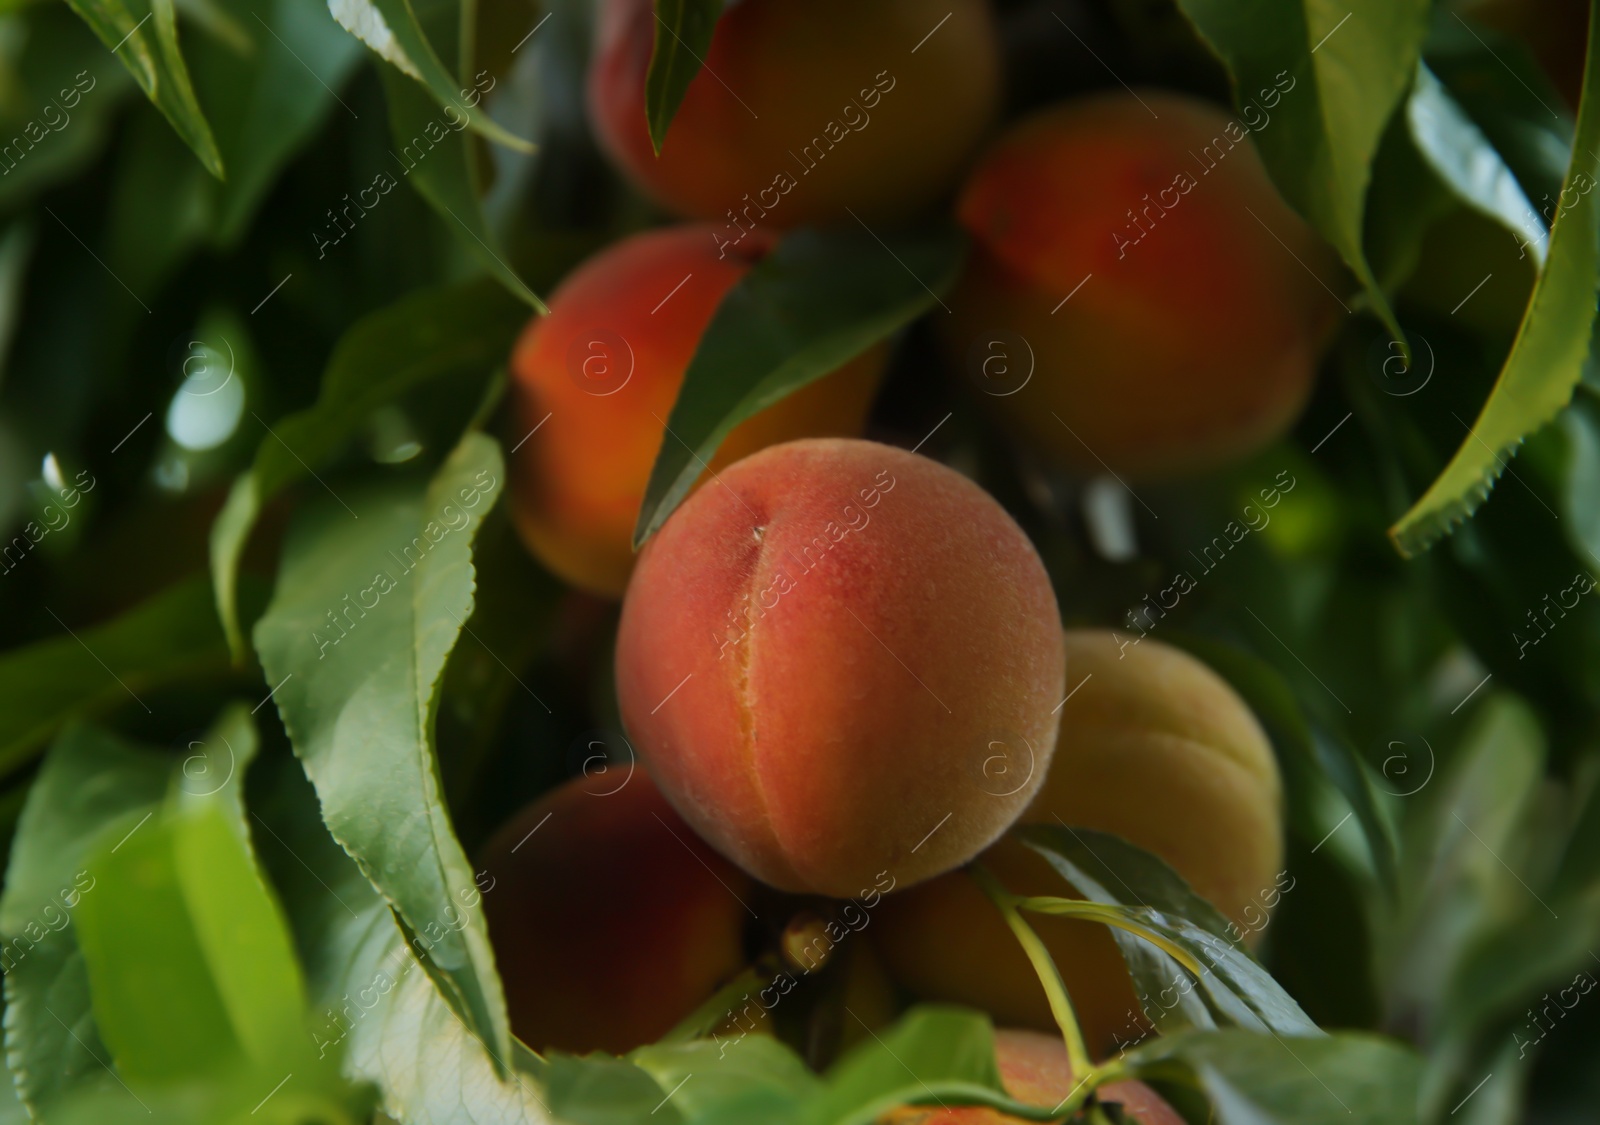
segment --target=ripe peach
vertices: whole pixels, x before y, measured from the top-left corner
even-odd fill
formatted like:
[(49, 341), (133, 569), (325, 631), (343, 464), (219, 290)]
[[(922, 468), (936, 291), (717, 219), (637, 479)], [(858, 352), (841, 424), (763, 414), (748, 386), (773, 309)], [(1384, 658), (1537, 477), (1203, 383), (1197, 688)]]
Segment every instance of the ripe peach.
[[(529, 549), (556, 574), (572, 584), (605, 596), (620, 597), (633, 565), (632, 532), (654, 460), (666, 436), (664, 430), (687, 367), (721, 299), (770, 245), (764, 241), (748, 253), (719, 257), (707, 226), (685, 226), (637, 235), (617, 243), (576, 270), (552, 296), (549, 316), (532, 319), (512, 355), (517, 436), (524, 439), (513, 463), (514, 519)], [(727, 436), (710, 468), (714, 471), (765, 445), (804, 436), (854, 435), (861, 429), (883, 365), (885, 349), (873, 349), (745, 422)]]
[[(903, 450), (864, 441), (815, 439), (774, 446), (736, 464), (680, 507), (643, 551), (621, 612), (616, 661), (620, 711), (642, 757), (668, 798), (705, 839), (757, 877), (784, 890), (849, 897), (917, 882), (960, 864), (991, 842), (1014, 820), (1042, 779), (1056, 737), (1051, 710), (1062, 697), (1062, 644), (1055, 598), (1041, 561), (1025, 535), (993, 499), (957, 472)], [(990, 747), (996, 740), (1031, 744), (1038, 769), (1017, 781)]]
[(1276, 438), (1293, 422), (1309, 394), (1321, 336), (1335, 301), (1312, 270), (1333, 278), (1313, 233), (1279, 198), (1242, 126), (1207, 104), (1179, 94), (1147, 92), (1084, 97), (1034, 114), (1012, 128), (987, 152), (961, 192), (958, 217), (975, 242), (945, 328), (947, 347), (1005, 417), (1043, 451), (1075, 469), (1149, 478), (1184, 473), (1247, 454)]
[(848, 219), (849, 209), (865, 220), (902, 218), (938, 200), (952, 186), (998, 109), (1000, 89), (1000, 39), (986, 0), (957, 0), (937, 11), (914, 0), (879, 0), (865, 5), (846, 0), (742, 0), (722, 14), (701, 71), (688, 89), (657, 157), (647, 131), (644, 84), (657, 26), (652, 0), (606, 0), (600, 13), (596, 53), (587, 79), (590, 120), (603, 146), (641, 189), (674, 212), (726, 224), (719, 240), (733, 244), (754, 228), (771, 229)]
[[(1035, 1105), (1057, 1106), (1075, 1091), (1077, 1083), (1061, 1038), (1029, 1031), (999, 1030), (995, 1035), (997, 1061), (1004, 1089), (1015, 1099)], [(1183, 1125), (1183, 1118), (1150, 1087), (1139, 1081), (1118, 1081), (1097, 1088), (1096, 1097), (1100, 1102), (1120, 1104), (1124, 1120), (1142, 1125)], [(905, 1107), (901, 1107), (880, 1118), (878, 1125), (1020, 1125), (1021, 1119), (984, 1107)]]
[(599, 1049), (617, 1054), (659, 1039), (744, 965), (742, 938), (750, 880), (696, 837), (640, 768), (621, 785), (577, 777), (533, 803), (500, 830), (485, 849), (482, 868), (493, 881), (483, 900), (515, 1035), (536, 1049), (554, 1048), (577, 1053)]
[[(1207, 666), (1182, 651), (1147, 638), (1135, 644), (1111, 632), (1087, 630), (1066, 633), (1068, 680), (1077, 687), (1061, 713), (1060, 732), (1050, 774), (1019, 823), (1061, 824), (1113, 833), (1161, 857), (1248, 936), (1259, 931), (1278, 896), (1276, 877), (1283, 857), (1280, 778), (1268, 740), (1243, 700)], [(980, 1006), (1005, 1022), (1040, 1027), (1054, 1026), (1045, 996), (1027, 959), (995, 908), (967, 876), (958, 873), (884, 900), (873, 933), (892, 975), (917, 995)], [(1092, 1053), (1108, 1054), (1148, 1030), (1116, 945), (1103, 925), (1029, 914), (1062, 974)], [(979, 857), (1009, 890), (1020, 894), (1072, 896), (1071, 888), (1033, 850), (1008, 838)]]

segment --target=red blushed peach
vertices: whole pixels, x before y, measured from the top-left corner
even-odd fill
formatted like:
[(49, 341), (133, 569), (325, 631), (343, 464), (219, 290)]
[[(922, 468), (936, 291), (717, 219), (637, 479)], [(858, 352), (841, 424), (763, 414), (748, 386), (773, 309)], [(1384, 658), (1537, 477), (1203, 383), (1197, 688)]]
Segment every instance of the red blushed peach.
[(596, 52), (588, 77), (589, 116), (600, 142), (640, 189), (677, 213), (725, 224), (723, 239), (737, 243), (747, 231), (837, 221), (901, 219), (924, 209), (951, 189), (999, 108), (1000, 70), (999, 34), (986, 0), (957, 0), (936, 9), (913, 0), (806, 0), (742, 0), (723, 11), (702, 68), (688, 89), (657, 157), (648, 134), (645, 111), (646, 74), (658, 26), (651, 0), (607, 0), (600, 9)]
[(742, 939), (749, 895), (749, 878), (694, 836), (641, 769), (619, 788), (584, 778), (574, 779), (529, 806), (495, 835), (482, 856), (482, 868), (495, 882), (483, 900), (515, 1035), (533, 1047), (580, 1053), (598, 1049), (617, 1054), (659, 1039), (744, 966)]
[[(1029, 1031), (999, 1030), (995, 1035), (997, 1061), (1004, 1089), (1014, 1098), (1030, 1104), (1051, 1107), (1061, 1104), (1076, 1089), (1077, 1083), (1061, 1038)], [(1183, 1118), (1150, 1087), (1139, 1081), (1110, 1082), (1097, 1089), (1095, 1096), (1102, 1104), (1119, 1104), (1124, 1120), (1145, 1125), (1184, 1125)], [(1022, 1119), (983, 1107), (918, 1107), (901, 1107), (879, 1119), (879, 1125), (1021, 1125)]]
[[(951, 359), (989, 393), (996, 410), (1046, 454), (1081, 471), (1151, 479), (1199, 470), (1248, 454), (1281, 435), (1299, 414), (1312, 386), (1320, 340), (1339, 307), (1315, 272), (1337, 285), (1326, 251), (1273, 187), (1244, 127), (1213, 106), (1183, 95), (1145, 91), (1080, 98), (1034, 114), (1013, 127), (985, 154), (959, 197), (959, 220), (973, 237), (973, 250), (943, 327)], [(1314, 95), (1290, 89), (1274, 92), (1279, 100)]]
[[(652, 466), (666, 436), (664, 430), (690, 361), (720, 301), (771, 245), (747, 243), (748, 253), (723, 256), (717, 250), (710, 226), (683, 226), (634, 236), (615, 244), (577, 269), (552, 295), (549, 315), (532, 319), (512, 356), (518, 448), (513, 459), (514, 518), (522, 537), (536, 557), (567, 582), (603, 596), (620, 597), (633, 565), (632, 533)], [(746, 421), (729, 434), (710, 465), (714, 471), (766, 445), (805, 436), (845, 436), (859, 434), (881, 373), (886, 350), (880, 345)]]
[[(1031, 542), (994, 500), (963, 476), (926, 458), (867, 441), (818, 439), (773, 446), (730, 467), (676, 511), (642, 553), (623, 607), (615, 663), (622, 716), (647, 766), (669, 799), (704, 838), (756, 877), (784, 890), (852, 897), (878, 885), (883, 872), (903, 887), (961, 864), (997, 837), (1021, 811), (1045, 774), (1056, 734), (1052, 710), (1063, 696), (1062, 642), (1053, 590)], [(1009, 761), (993, 745), (1015, 748)]]
[[(1069, 681), (1077, 687), (1061, 712), (1056, 752), (1047, 778), (1020, 823), (1083, 827), (1112, 833), (1161, 857), (1251, 940), (1267, 924), (1268, 908), (1277, 901), (1283, 850), (1280, 777), (1270, 744), (1248, 707), (1226, 682), (1198, 659), (1150, 638), (1133, 643), (1109, 631), (1077, 630), (1065, 634)], [(1054, 1026), (1048, 1003), (1034, 971), (994, 906), (966, 874), (953, 874), (883, 901), (871, 932), (892, 975), (913, 994), (980, 1007), (1002, 1021), (1042, 1028)], [(1120, 953), (1105, 926), (1079, 920), (1027, 915), (1060, 970), (1090, 1049), (1101, 1057), (1143, 1036), (1149, 1029)], [(1077, 896), (1038, 854), (1009, 838), (986, 850), (980, 860), (1014, 894)]]

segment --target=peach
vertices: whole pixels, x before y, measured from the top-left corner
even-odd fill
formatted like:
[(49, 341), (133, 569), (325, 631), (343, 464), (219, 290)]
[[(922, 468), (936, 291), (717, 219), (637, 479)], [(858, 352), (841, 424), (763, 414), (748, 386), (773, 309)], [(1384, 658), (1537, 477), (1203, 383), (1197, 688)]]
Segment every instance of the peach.
[(589, 114), (600, 143), (640, 189), (676, 213), (723, 223), (722, 242), (738, 243), (749, 231), (837, 221), (901, 219), (942, 198), (956, 181), (999, 107), (1001, 66), (998, 31), (986, 0), (957, 0), (936, 10), (915, 0), (879, 0), (865, 5), (848, 0), (742, 0), (722, 13), (700, 74), (693, 78), (657, 157), (646, 128), (645, 81), (657, 27), (652, 0), (606, 0), (600, 11), (596, 52), (588, 77)]
[(619, 788), (612, 779), (575, 778), (527, 807), (495, 835), (482, 856), (482, 869), (493, 881), (483, 900), (515, 1035), (533, 1048), (620, 1053), (659, 1039), (744, 966), (743, 937), (750, 895), (748, 877), (699, 840), (671, 808), (643, 770), (635, 770)]
[[(1084, 827), (1114, 834), (1161, 857), (1248, 937), (1259, 932), (1278, 896), (1283, 851), (1280, 778), (1270, 744), (1254, 716), (1230, 686), (1198, 659), (1153, 639), (1133, 640), (1108, 631), (1086, 630), (1066, 633), (1068, 678), (1075, 690), (1062, 710), (1056, 751), (1047, 779), (1019, 822)], [(1005, 1022), (1044, 1028), (1054, 1026), (1044, 992), (1012, 933), (975, 883), (959, 873), (884, 900), (873, 933), (892, 976), (915, 994), (978, 1006)], [(1060, 970), (1092, 1054), (1106, 1055), (1149, 1030), (1122, 960), (1107, 929), (1094, 923), (1028, 914)], [(1014, 894), (1077, 896), (1041, 857), (1014, 839), (992, 846), (980, 859)]]
[(1084, 97), (1037, 113), (1012, 127), (984, 156), (959, 197), (959, 219), (975, 243), (944, 328), (946, 347), (1010, 423), (1046, 454), (1074, 469), (1148, 479), (1194, 471), (1249, 454), (1282, 434), (1298, 415), (1312, 384), (1321, 336), (1338, 306), (1313, 269), (1333, 283), (1336, 276), (1313, 233), (1278, 196), (1242, 126), (1208, 104), (1183, 95), (1148, 91)]
[[(669, 800), (703, 837), (750, 873), (783, 890), (851, 897), (914, 883), (963, 863), (1005, 831), (1040, 784), (1056, 737), (1052, 710), (1063, 696), (1063, 649), (1054, 594), (1042, 563), (1027, 537), (991, 497), (952, 469), (902, 450), (859, 440), (812, 439), (774, 446), (737, 463), (688, 499), (644, 549), (623, 606), (615, 662), (621, 715), (643, 759)], [(991, 743), (1020, 747), (1009, 762)], [(1031, 746), (1033, 769), (1022, 758), (1021, 746)]]
[[(720, 301), (756, 262), (766, 242), (744, 254), (718, 256), (709, 227), (687, 226), (639, 234), (615, 244), (577, 269), (552, 295), (549, 316), (532, 319), (512, 356), (518, 448), (513, 458), (514, 520), (529, 549), (551, 570), (571, 584), (603, 596), (620, 597), (633, 565), (632, 534), (651, 469), (665, 436), (665, 428), (691, 358)], [(749, 419), (728, 435), (711, 464), (712, 471), (768, 444), (806, 436), (846, 436), (860, 433), (887, 353), (878, 346)]]
[[(1063, 1043), (1058, 1037), (1022, 1030), (1000, 1030), (995, 1033), (996, 1057), (1004, 1089), (1015, 1099), (1035, 1105), (1057, 1106), (1076, 1090), (1077, 1083)], [(1139, 1081), (1117, 1081), (1098, 1088), (1094, 1096), (1102, 1103), (1121, 1105), (1122, 1120), (1146, 1125), (1183, 1125), (1183, 1118), (1149, 1086)], [(893, 1111), (879, 1119), (878, 1125), (1010, 1125), (1023, 1119), (982, 1107), (905, 1107)]]

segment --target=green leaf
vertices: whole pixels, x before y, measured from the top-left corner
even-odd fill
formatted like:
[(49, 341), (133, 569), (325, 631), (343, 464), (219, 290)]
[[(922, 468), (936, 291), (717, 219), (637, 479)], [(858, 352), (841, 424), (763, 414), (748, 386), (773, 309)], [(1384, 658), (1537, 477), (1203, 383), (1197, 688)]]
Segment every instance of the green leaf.
[(74, 726), (61, 735), (42, 765), (18, 825), (0, 905), (0, 937), (4, 937), (6, 1058), (22, 1099), (36, 1111), (74, 1089), (116, 1083), (98, 1060), (110, 1057), (91, 1016), (87, 972), (67, 913), (97, 889), (86, 863), (100, 833), (110, 824), (128, 832), (159, 805), (166, 792), (175, 758), (136, 747), (88, 726)]
[(828, 1071), (822, 1093), (805, 1102), (795, 1120), (802, 1125), (867, 1125), (889, 1109), (906, 1104), (988, 1106), (1027, 1120), (1053, 1120), (1052, 1106), (1029, 1106), (1010, 1097), (1004, 1090), (998, 1069), (992, 1024), (986, 1015), (961, 1008), (939, 1005), (920, 1005), (913, 1008), (890, 1029), (859, 1044)]
[(1510, 352), (1487, 400), (1453, 458), (1420, 499), (1390, 529), (1389, 535), (1403, 556), (1415, 556), (1468, 518), (1486, 498), (1522, 440), (1551, 420), (1568, 403), (1589, 358), (1600, 260), (1600, 198), (1593, 193), (1600, 166), (1600, 68), (1593, 64), (1600, 51), (1600, 22), (1591, 3), (1589, 53), (1579, 118), (1564, 186), (1548, 240), (1546, 261)]
[[(80, 173), (84, 166), (104, 149), (115, 113), (134, 84), (126, 71), (92, 33), (65, 5), (39, 5), (29, 12), (26, 21), (26, 48), (18, 59), (10, 59), (12, 80), (21, 87), (0, 101), (0, 132), (8, 141), (23, 133), (31, 120), (53, 130), (13, 166), (8, 155), (0, 180), (0, 204), (14, 213), (46, 187)], [(13, 153), (23, 150), (13, 142)]]
[(911, 1102), (929, 1102), (958, 1089), (974, 1097), (975, 1104), (1003, 1105), (1012, 1101), (1003, 1091), (996, 1060), (993, 1030), (987, 1016), (962, 1009), (938, 1005), (922, 1005), (912, 1009), (887, 1032), (862, 1042), (830, 1069), (822, 1094), (805, 1104), (798, 1120), (808, 1125), (871, 1121), (884, 1111)]
[(1482, 701), (1460, 743), (1431, 787), (1422, 791), (1429, 806), (1408, 818), (1401, 901), (1407, 909), (1392, 922), (1387, 936), (1386, 1009), (1431, 1040), (1445, 1030), (1439, 1019), (1439, 1006), (1454, 1003), (1449, 990), (1473, 948), (1510, 916), (1536, 912), (1547, 917), (1555, 912), (1534, 886), (1540, 882), (1528, 858), (1550, 850), (1539, 837), (1552, 821), (1540, 797), (1546, 769), (1544, 740), (1536, 714), (1515, 696), (1495, 692)]
[(354, 111), (339, 101), (339, 93), (362, 56), (361, 48), (331, 17), (323, 0), (218, 0), (218, 11), (239, 28), (244, 38), (243, 51), (228, 42), (202, 38), (190, 51), (195, 86), (210, 115), (218, 145), (230, 173), (226, 182), (216, 185), (211, 228), (213, 239), (222, 246), (235, 246), (282, 168), (334, 113), (353, 118)]
[(131, 0), (69, 0), (70, 7), (86, 22), (110, 51), (118, 56), (147, 95), (212, 175), (220, 179), (225, 175), (223, 161), (207, 121), (197, 101), (178, 42), (174, 0)]
[[(391, 65), (421, 85), (442, 110), (449, 110), (486, 139), (522, 152), (531, 152), (535, 146), (498, 125), (485, 111), (475, 90), (461, 87), (431, 43), (410, 0), (329, 0), (329, 9), (339, 23)], [(441, 125), (450, 126), (452, 119), (447, 116), (438, 118)]]
[(544, 315), (549, 309), (505, 260), (503, 248), (486, 221), (474, 173), (474, 152), (468, 137), (440, 117), (436, 107), (416, 83), (387, 68), (383, 73), (392, 136), (400, 154), (394, 156), (397, 174), (407, 179), (487, 272), (527, 305)]
[[(1187, 881), (1159, 857), (1115, 835), (1086, 828), (1064, 828), (1045, 824), (1015, 828), (1012, 833), (1062, 871), (1059, 861), (1073, 864), (1100, 889), (1090, 897), (1097, 902), (1142, 905), (1187, 919), (1202, 930), (1236, 946), (1239, 942), (1237, 927), (1188, 885)], [(1078, 888), (1090, 895), (1088, 888)]]
[(325, 467), (356, 435), (375, 410), (422, 383), (447, 379), (464, 383), (462, 394), (475, 395), (493, 367), (503, 361), (527, 312), (495, 285), (482, 281), (417, 292), (356, 322), (340, 339), (324, 373), (317, 404), (276, 422), (261, 440), (251, 469), (236, 480), (225, 505), (212, 525), (210, 550), (217, 609), (236, 660), (242, 660), (245, 650), (237, 596), (237, 567), (250, 533), (263, 506), (288, 485)]
[(1454, 9), (1438, 7), (1424, 52), (1427, 64), (1515, 173), (1526, 195), (1543, 207), (1548, 220), (1569, 162), (1574, 123), (1564, 101), (1525, 44), (1472, 21)]
[[(378, 1085), (386, 1114), (409, 1125), (547, 1125), (552, 1119), (532, 1078), (525, 1073), (525, 1051), (516, 1043), (512, 1055), (493, 1059), (448, 1003), (402, 931), (388, 904), (329, 834), (320, 817), (317, 796), (299, 768), (288, 763), (272, 777), (259, 815), (274, 842), (262, 846), (296, 925), (298, 944), (305, 952), (314, 1010), (323, 1014), (312, 1025), (318, 1050), (342, 1050), (346, 1075)], [(479, 884), (484, 894), (494, 893), (491, 876)], [(459, 900), (465, 905), (475, 901), (474, 893)]]
[[(1114, 836), (1085, 829), (1038, 825), (1019, 830), (1018, 836), (1099, 909), (1071, 899), (1029, 898), (1017, 903), (1023, 909), (1052, 915), (1085, 917), (1108, 923), (1138, 988), (1147, 1014), (1164, 1032), (1185, 1027), (1237, 1026), (1287, 1036), (1313, 1036), (1322, 1034), (1291, 997), (1233, 938), (1225, 920), (1159, 859)], [(1176, 988), (1181, 1007), (1160, 1004), (1159, 997)], [(1199, 987), (1195, 993), (1178, 970), (1180, 962)]]
[[(104, 1065), (115, 1056), (121, 1078), (135, 1081), (142, 1059), (164, 1051), (175, 1075), (203, 1073), (195, 1065), (211, 1057), (204, 1048), (187, 1062), (180, 1045), (205, 1022), (180, 1022), (176, 1031), (116, 1033), (122, 1019), (163, 1022), (174, 1019), (183, 989), (155, 991), (153, 1006), (140, 1011), (120, 1006), (104, 1039), (90, 1005), (90, 971), (141, 987), (162, 974), (202, 990), (211, 987), (199, 979), (231, 961), (236, 998), (262, 1000), (248, 1010), (247, 1031), (255, 1037), (275, 1027), (281, 1041), (303, 1042), (302, 1010), (296, 1005), (285, 1020), (283, 978), (268, 958), (272, 931), (257, 912), (230, 909), (213, 919), (223, 925), (207, 958), (184, 964), (165, 927), (183, 927), (178, 913), (160, 915), (148, 928), (132, 925), (125, 911), (149, 905), (126, 881), (108, 875), (100, 861), (107, 854), (120, 863), (143, 841), (162, 834), (168, 813), (210, 815), (229, 839), (208, 836), (202, 850), (180, 857), (203, 868), (229, 853), (249, 855), (241, 792), (243, 774), (256, 753), (256, 736), (246, 707), (235, 704), (182, 757), (139, 747), (84, 725), (64, 732), (45, 760), (18, 825), (0, 911), (7, 993), (6, 1030), (8, 1061), (23, 1099), (36, 1109), (70, 1095), (103, 1087), (129, 1097)], [(204, 909), (215, 909), (236, 896), (267, 893), (235, 867), (226, 871), (228, 892), (201, 891)], [(278, 964), (293, 963), (287, 944), (279, 945)], [(96, 1005), (109, 1003), (97, 987)], [(203, 1048), (231, 1041), (230, 1033)], [(150, 933), (162, 936), (147, 948)]]
[[(124, 832), (128, 816), (101, 827), (86, 863), (91, 880), (74, 912), (73, 927), (87, 969), (96, 1026), (116, 1068), (121, 1094), (90, 1088), (50, 1111), (49, 1120), (106, 1120), (114, 1109), (132, 1117), (130, 1099), (151, 1119), (167, 1121), (256, 1122), (269, 1101), (268, 1121), (324, 1120), (353, 1123), (365, 1115), (366, 1096), (343, 1083), (335, 1059), (314, 1058), (306, 1021), (303, 981), (285, 919), (255, 864), (241, 793), (244, 771), (255, 752), (255, 733), (244, 704), (235, 704), (203, 740), (207, 769), (193, 769), (199, 754), (182, 761), (170, 756), (150, 765), (169, 781), (164, 799)], [(81, 1098), (102, 1112), (98, 1119), (89, 1114)]]
[(663, 146), (670, 124), (690, 85), (702, 66), (723, 8), (723, 0), (653, 0), (657, 26), (645, 86), (646, 118), (653, 147), (658, 155)]
[(1364, 248), (1370, 268), (1385, 292), (1397, 291), (1416, 272), (1426, 239), (1435, 225), (1461, 207), (1456, 196), (1441, 180), (1413, 138), (1408, 122), (1397, 115), (1386, 129), (1373, 163), (1364, 217)]
[(1600, 933), (1600, 887), (1579, 898), (1552, 901), (1553, 915), (1535, 905), (1519, 917), (1500, 923), (1477, 939), (1457, 964), (1442, 998), (1436, 1024), (1443, 1035), (1459, 1042), (1485, 1031), (1496, 1017), (1512, 1016), (1519, 1022), (1530, 997), (1571, 985), (1578, 973), (1593, 973), (1598, 967), (1592, 949), (1595, 934)]
[[(222, 673), (228, 669), (228, 654), (216, 617), (210, 586), (204, 577), (196, 577), (163, 591), (107, 624), (60, 635), (0, 656), (0, 776), (11, 773), (32, 757), (33, 753), (71, 718), (103, 714), (123, 706), (145, 711), (144, 693), (208, 673)], [(246, 604), (260, 605), (261, 591), (253, 585), (247, 589)]]
[(1341, 1034), (1312, 1039), (1285, 1039), (1232, 1030), (1165, 1035), (1128, 1053), (1128, 1060), (1139, 1077), (1171, 1080), (1180, 1076), (1198, 1085), (1212, 1101), (1219, 1125), (1340, 1125), (1358, 1121), (1366, 1125), (1416, 1125), (1423, 1063), (1413, 1051), (1391, 1040), (1363, 1034)]
[[(96, 1023), (122, 1077), (130, 1083), (157, 1083), (201, 1076), (242, 1056), (262, 1065), (287, 1061), (286, 1045), (300, 1043), (304, 1034), (304, 987), (285, 923), (251, 856), (237, 791), (246, 764), (255, 754), (255, 733), (241, 704), (210, 739), (228, 747), (232, 773), (227, 781), (194, 783), (185, 775), (152, 822), (123, 832), (106, 832), (87, 865), (98, 894), (84, 895), (72, 922), (88, 967)], [(231, 784), (233, 808), (221, 790)]]
[(1346, 4), (1323, 0), (1177, 0), (1181, 9), (1229, 70), (1239, 106), (1254, 101), (1257, 89), (1272, 92), (1278, 75), (1287, 74), (1295, 84), (1284, 89), (1269, 121), (1251, 133), (1266, 167), (1286, 199), (1337, 249), (1364, 287), (1372, 307), (1395, 340), (1406, 340), (1363, 252), (1363, 216), (1372, 163), (1388, 121), (1410, 86), (1428, 26), (1428, 0), (1354, 0)]
[(1487, 138), (1425, 64), (1419, 62), (1417, 78), (1405, 110), (1409, 131), (1417, 149), (1438, 177), (1466, 205), (1504, 226), (1524, 243), (1538, 265), (1544, 263), (1546, 230), (1512, 171)]
[[(752, 1114), (756, 1105), (787, 1109), (814, 1095), (820, 1088), (819, 1080), (793, 1051), (773, 1037), (759, 1035), (730, 1040), (700, 1039), (680, 1044), (648, 1046), (629, 1053), (629, 1060), (651, 1076), (662, 1090), (675, 1090), (671, 1104), (698, 1125), (736, 1111)], [(768, 1120), (765, 1116), (751, 1116), (743, 1120)]]
[(636, 548), (658, 529), (689, 491), (728, 433), (738, 424), (804, 386), (824, 376), (927, 311), (955, 281), (966, 247), (959, 233), (948, 229), (932, 233), (894, 236), (886, 246), (864, 231), (798, 231), (789, 235), (723, 298), (691, 361), (667, 424), (668, 432), (652, 470), (634, 533)]
[(648, 1072), (624, 1060), (595, 1054), (583, 1058), (553, 1053), (547, 1061), (544, 1078), (551, 1111), (558, 1119), (580, 1125), (629, 1125), (658, 1120), (667, 1125), (683, 1125), (687, 1119), (680, 1108), (673, 1104), (666, 1090)]
[(328, 827), (425, 945), (429, 965), (461, 1016), (498, 1059), (510, 1052), (505, 1004), (481, 908), (456, 909), (457, 894), (473, 887), (472, 872), (444, 805), (434, 740), (439, 678), (473, 602), (472, 536), (500, 493), (505, 471), (497, 442), (470, 432), (431, 480), (352, 496), (349, 508), (339, 501), (308, 506), (291, 527), (275, 596), (254, 630), (255, 645), (271, 682), (281, 685), (274, 698), (291, 740), (316, 788)]

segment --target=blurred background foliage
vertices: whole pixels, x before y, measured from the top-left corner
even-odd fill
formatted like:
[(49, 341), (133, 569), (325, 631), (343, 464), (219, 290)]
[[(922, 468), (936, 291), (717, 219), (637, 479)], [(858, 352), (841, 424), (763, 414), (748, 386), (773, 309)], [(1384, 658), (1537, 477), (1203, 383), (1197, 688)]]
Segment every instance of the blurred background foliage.
[[(662, 218), (600, 160), (581, 109), (591, 10), (580, 0), (434, 0), (377, 7), (414, 16), (448, 79), (485, 91), (482, 120), (449, 136), (410, 171), (395, 153), (440, 116), (434, 97), (343, 29), (319, 0), (7, 0), (0, 8), (0, 144), (29, 135), (0, 161), (0, 769), (0, 823), (10, 856), (0, 932), (11, 943), (82, 870), (104, 881), (74, 914), (75, 940), (18, 960), (6, 976), (7, 1059), (19, 1094), (54, 1120), (112, 1120), (118, 1081), (160, 1120), (240, 1120), (281, 1069), (301, 1076), (267, 1111), (283, 1120), (367, 1120), (375, 1096), (411, 1121), (505, 1120), (543, 1111), (517, 1071), (561, 1085), (532, 1058), (485, 1057), (442, 996), (436, 963), (399, 973), (381, 1019), (317, 1035), (347, 1061), (342, 1073), (295, 1030), (409, 956), (389, 904), (329, 836), (284, 731), (247, 633), (268, 602), (291, 514), (368, 487), (419, 497), (473, 425), (499, 435), (503, 357), (536, 302), (586, 253)], [(1314, 400), (1290, 437), (1246, 465), (1145, 492), (1129, 512), (1136, 551), (1117, 550), (1093, 488), (1045, 469), (988, 422), (962, 373), (943, 370), (926, 323), (904, 330), (869, 435), (922, 450), (975, 476), (1017, 516), (1042, 550), (1070, 623), (1117, 627), (1274, 481), (1294, 481), (1267, 523), (1214, 565), (1153, 631), (1209, 658), (1257, 706), (1287, 764), (1294, 877), (1261, 956), (1278, 980), (1323, 1027), (1380, 1030), (1416, 1044), (1429, 1114), (1479, 1122), (1586, 1122), (1600, 1098), (1600, 999), (1542, 1019), (1551, 995), (1600, 963), (1600, 599), (1586, 598), (1545, 635), (1528, 617), (1600, 562), (1600, 378), (1591, 365), (1571, 405), (1524, 444), (1482, 510), (1426, 553), (1404, 560), (1386, 534), (1459, 449), (1506, 359), (1536, 275), (1524, 216), (1468, 197), (1420, 149), (1491, 145), (1537, 210), (1561, 192), (1577, 94), (1570, 51), (1508, 5), (1439, 6), (1422, 55), (1477, 139), (1398, 113), (1378, 149), (1361, 240), (1376, 283), (1417, 353), (1401, 366), (1378, 316), (1354, 316), (1330, 349)], [(593, 733), (620, 730), (608, 670), (616, 607), (562, 588), (522, 551), (499, 504), (477, 531), (473, 612), (440, 674), (435, 741), (447, 813), (466, 856), (525, 801), (579, 769)], [(1010, 114), (1125, 78), (1229, 99), (1229, 76), (1176, 5), (1162, 0), (1003, 0)], [(214, 551), (239, 560), (235, 654), (218, 618), (210, 575)], [(139, 866), (163, 906), (118, 897), (118, 864)], [(240, 948), (219, 937), (224, 917), (251, 919), (255, 940)], [(136, 1018), (152, 988), (170, 1005), (157, 1027)], [(396, 181), (376, 205), (349, 209), (383, 175)], [(153, 817), (130, 856), (106, 845)], [(491, 140), (494, 130), (536, 143), (532, 153)]]

